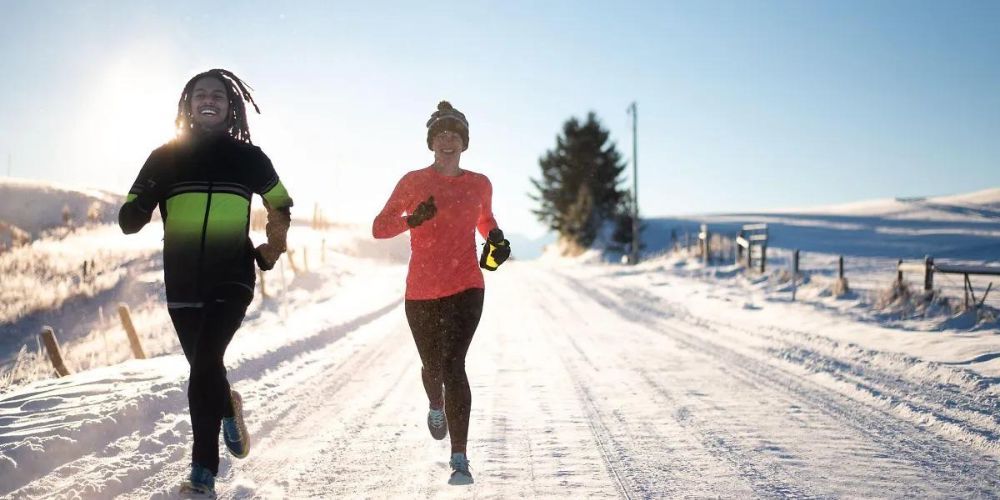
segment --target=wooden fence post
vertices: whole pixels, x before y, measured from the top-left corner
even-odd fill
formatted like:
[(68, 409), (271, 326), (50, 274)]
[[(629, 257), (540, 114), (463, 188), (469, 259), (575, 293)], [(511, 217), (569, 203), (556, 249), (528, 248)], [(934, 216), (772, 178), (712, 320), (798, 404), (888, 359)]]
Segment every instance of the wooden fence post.
[(261, 295), (262, 295), (262, 299), (267, 299), (268, 297), (265, 284), (265, 274), (262, 270), (258, 269), (257, 271), (259, 279)]
[(705, 249), (704, 260), (706, 264), (711, 264), (712, 260), (711, 247), (711, 235), (707, 225), (705, 225)]
[(700, 224), (700, 231), (698, 235), (699, 242), (699, 251), (702, 262), (706, 264), (710, 262), (709, 252), (710, 248), (709, 239), (709, 233), (707, 224)]
[(799, 250), (797, 249), (793, 251), (792, 274), (791, 279), (792, 285), (792, 289), (791, 298), (793, 302), (796, 300), (797, 286), (797, 279), (799, 268)]
[[(969, 292), (970, 294), (971, 283), (969, 279), (968, 274), (964, 274), (963, 288), (964, 294), (964, 300), (963, 304), (965, 309), (968, 309), (969, 305)], [(973, 294), (973, 303), (974, 301), (974, 291)]]
[(900, 267), (901, 267), (902, 263), (903, 263), (903, 259), (899, 259), (898, 261), (897, 268), (897, 283), (900, 287), (901, 286), (903, 282), (903, 273)]
[(765, 243), (760, 246), (760, 273), (764, 273), (766, 268), (767, 252), (767, 244)]
[(834, 292), (837, 297), (841, 296), (849, 292), (849, 287), (848, 282), (844, 276), (844, 258), (842, 255), (838, 257), (838, 280), (837, 280)]
[(924, 290), (928, 292), (933, 290), (933, 258), (929, 255), (925, 257), (925, 275)]
[(293, 274), (298, 275), (299, 271), (296, 265), (293, 257), (295, 252), (293, 248), (288, 248), (287, 253), (287, 259), (292, 270)]
[(65, 365), (60, 348), (52, 328), (48, 326), (44, 326), (40, 335), (51, 362), (59, 377), (70, 375), (71, 373)]
[(131, 319), (129, 309), (127, 305), (123, 303), (118, 306), (119, 315), (123, 326), (126, 332), (133, 355), (137, 359), (146, 359), (146, 356), (141, 345), (141, 343)]

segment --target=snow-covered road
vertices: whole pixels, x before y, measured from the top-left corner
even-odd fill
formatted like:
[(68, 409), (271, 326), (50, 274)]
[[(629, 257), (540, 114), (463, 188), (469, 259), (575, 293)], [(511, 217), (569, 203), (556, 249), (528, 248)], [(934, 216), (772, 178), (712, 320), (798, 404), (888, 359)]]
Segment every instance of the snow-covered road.
[[(340, 295), (297, 309), (284, 326), (250, 319), (227, 357), (234, 386), (243, 393), (253, 443), (250, 457), (239, 462), (224, 456), (218, 485), (221, 498), (466, 497), (540, 498), (785, 497), (936, 497), (1000, 495), (996, 381), (889, 354), (873, 352), (781, 325), (765, 328), (737, 323), (741, 307), (727, 300), (682, 301), (675, 294), (695, 295), (706, 285), (672, 277), (658, 285), (672, 293), (654, 293), (657, 288), (630, 286), (629, 277), (583, 266), (513, 263), (488, 276), (486, 309), (466, 363), (474, 393), (469, 452), (476, 485), (463, 487), (448, 486), (448, 441), (432, 441), (425, 427), (426, 403), (419, 379), (419, 361), (402, 312), (400, 267), (373, 268), (363, 290), (345, 288)], [(82, 373), (71, 386), (51, 382), (0, 398), (0, 493), (13, 497), (169, 497), (188, 466), (190, 432), (183, 389), (183, 358), (171, 356)], [(80, 424), (69, 433), (59, 420), (59, 414)]]

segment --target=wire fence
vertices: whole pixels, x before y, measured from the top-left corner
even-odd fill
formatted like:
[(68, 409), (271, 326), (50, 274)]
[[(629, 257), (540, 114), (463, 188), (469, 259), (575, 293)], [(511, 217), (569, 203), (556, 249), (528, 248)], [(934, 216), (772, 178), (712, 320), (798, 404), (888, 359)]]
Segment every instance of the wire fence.
[[(818, 284), (834, 284), (839, 277), (839, 258), (843, 258), (843, 272), (851, 291), (874, 298), (895, 286), (897, 280), (899, 259), (884, 257), (860, 257), (819, 252), (801, 252), (799, 254), (799, 272)], [(708, 262), (716, 264), (735, 264), (738, 253), (736, 249), (738, 238), (711, 231), (711, 227), (702, 226), (698, 235), (681, 234), (676, 245), (671, 246), (676, 249), (684, 248), (704, 261), (706, 257), (704, 243), (697, 237), (702, 234), (709, 234)], [(1000, 310), (1000, 276), (969, 274), (968, 278), (977, 302)], [(965, 275), (935, 272), (933, 288), (957, 304), (962, 304), (966, 296)], [(764, 245), (770, 245), (766, 251), (755, 253), (754, 262), (760, 254), (766, 259), (765, 270), (791, 270), (794, 249), (774, 247), (772, 242), (765, 241)], [(904, 275), (904, 282), (916, 290), (922, 290), (924, 275), (910, 272)], [(949, 261), (936, 264), (982, 266), (980, 261)], [(760, 266), (755, 262), (752, 268), (759, 271)], [(986, 289), (990, 290), (983, 300)]]

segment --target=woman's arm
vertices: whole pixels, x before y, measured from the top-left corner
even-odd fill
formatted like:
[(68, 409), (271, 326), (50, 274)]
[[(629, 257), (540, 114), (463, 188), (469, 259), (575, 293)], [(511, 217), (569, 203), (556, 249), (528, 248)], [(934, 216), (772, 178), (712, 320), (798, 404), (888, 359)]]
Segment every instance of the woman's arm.
[(488, 239), (489, 232), (499, 227), (494, 217), (492, 210), (492, 186), (489, 180), (486, 180), (482, 195), (481, 212), (477, 224), (477, 228), (479, 232), (484, 239)]
[(407, 191), (408, 182), (405, 175), (397, 184), (381, 212), (375, 217), (372, 227), (372, 234), (375, 239), (385, 239), (394, 237), (406, 231), (409, 227), (403, 214), (406, 209), (408, 200)]

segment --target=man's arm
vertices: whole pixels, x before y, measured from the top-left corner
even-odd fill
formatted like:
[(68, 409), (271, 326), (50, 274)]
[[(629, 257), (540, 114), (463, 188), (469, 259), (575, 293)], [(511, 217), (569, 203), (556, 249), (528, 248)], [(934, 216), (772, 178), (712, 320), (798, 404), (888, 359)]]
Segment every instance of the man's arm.
[(151, 219), (153, 211), (161, 200), (164, 187), (163, 181), (158, 174), (160, 169), (160, 156), (155, 150), (145, 162), (130, 190), (125, 202), (119, 210), (119, 224), (124, 234), (134, 234), (143, 228)]

